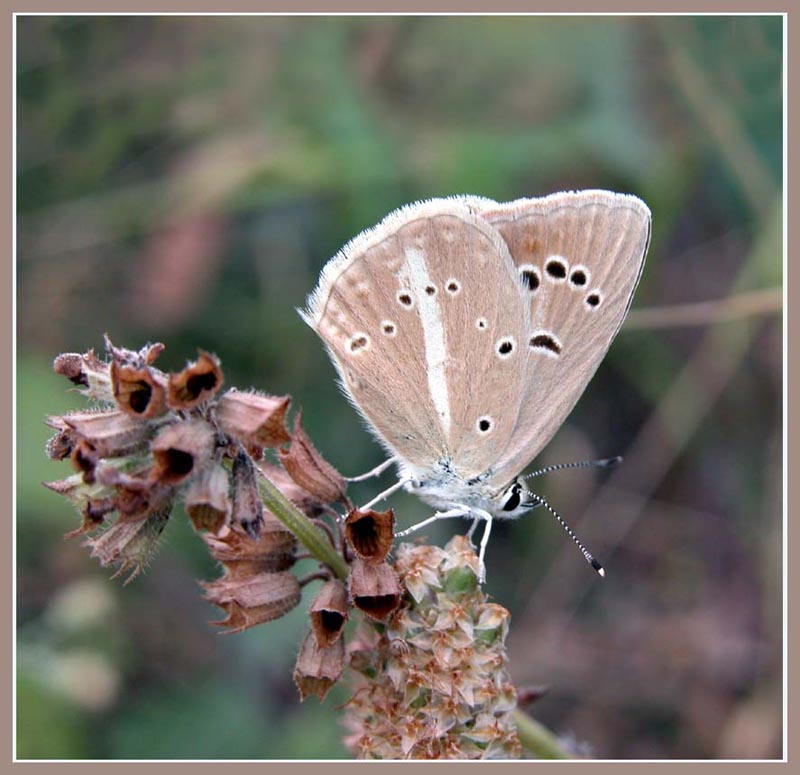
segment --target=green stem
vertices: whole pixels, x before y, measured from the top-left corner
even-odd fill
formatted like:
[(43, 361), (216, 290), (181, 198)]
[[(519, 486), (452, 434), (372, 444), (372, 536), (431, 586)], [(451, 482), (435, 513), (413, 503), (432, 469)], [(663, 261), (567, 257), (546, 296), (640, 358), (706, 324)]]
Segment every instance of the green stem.
[(569, 759), (574, 758), (562, 748), (556, 736), (544, 726), (519, 710), (515, 710), (514, 718), (520, 741), (523, 747), (541, 759)]
[(308, 550), (315, 559), (331, 568), (340, 579), (345, 580), (349, 571), (348, 565), (331, 544), (323, 532), (313, 525), (310, 520), (291, 503), (269, 479), (260, 468), (256, 466), (259, 475), (259, 490), (265, 506), (287, 527)]

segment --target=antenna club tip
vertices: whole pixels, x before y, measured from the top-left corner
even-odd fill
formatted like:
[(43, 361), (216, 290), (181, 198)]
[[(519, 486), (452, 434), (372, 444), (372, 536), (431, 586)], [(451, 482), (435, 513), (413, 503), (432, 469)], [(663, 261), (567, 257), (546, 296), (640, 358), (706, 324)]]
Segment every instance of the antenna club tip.
[(601, 564), (595, 559), (593, 557), (590, 563), (591, 565), (601, 577), (605, 578), (605, 570)]
[(611, 467), (618, 464), (622, 462), (623, 460), (622, 456), (613, 456), (615, 457), (608, 458), (603, 461), (602, 462), (603, 467)]

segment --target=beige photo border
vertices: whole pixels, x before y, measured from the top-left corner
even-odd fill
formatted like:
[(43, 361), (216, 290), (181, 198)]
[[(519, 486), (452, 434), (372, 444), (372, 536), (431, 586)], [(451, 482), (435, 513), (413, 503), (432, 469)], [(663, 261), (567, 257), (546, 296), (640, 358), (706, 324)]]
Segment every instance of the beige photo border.
[[(7, 115), (2, 124), (2, 161), (7, 170), (2, 188), (2, 235), (8, 260), (2, 262), (3, 285), (7, 311), (1, 345), (13, 364), (14, 343), (15, 286), (13, 228), (13, 128), (14, 14), (209, 13), (319, 13), (387, 14), (436, 13), (457, 15), (462, 13), (645, 14), (785, 14), (785, 71), (796, 75), (787, 79), (784, 132), (788, 138), (787, 127), (796, 127), (800, 57), (797, 52), (797, 37), (800, 26), (800, 6), (790, 0), (751, 2), (728, 0), (613, 0), (529, 0), (525, 2), (474, 0), (379, 2), (288, 0), (236, 0), (220, 1), (140, 0), (136, 2), (32, 0), (13, 0), (3, 9), (0, 38), (6, 62), (0, 96)], [(281, 761), (245, 762), (120, 762), (116, 761), (44, 762), (14, 762), (13, 687), (15, 678), (13, 660), (15, 629), (13, 602), (14, 586), (14, 503), (3, 528), (2, 559), (6, 580), (0, 606), (6, 633), (1, 639), (3, 697), (0, 736), (0, 767), (34, 773), (52, 772), (85, 773), (87, 768), (129, 772), (190, 772), (194, 775), (245, 768), (253, 772), (319, 773), (323, 767), (326, 775), (346, 775), (352, 766), (412, 767), (414, 772), (461, 766), (465, 762), (291, 762)], [(799, 686), (798, 672), (789, 666), (786, 690), (784, 751), (789, 761), (751, 762), (584, 762), (548, 762), (540, 761), (467, 763), (497, 772), (506, 767), (536, 768), (536, 774), (589, 767), (594, 771), (613, 773), (622, 768), (658, 767), (659, 772), (702, 772), (729, 766), (748, 772), (791, 765), (795, 753), (794, 734), (799, 726), (789, 698), (797, 698)], [(798, 395), (797, 357), (791, 369), (789, 352), (800, 338), (800, 331), (789, 331), (798, 322), (789, 316), (789, 299), (798, 296), (798, 276), (788, 270), (788, 250), (796, 241), (800, 216), (796, 211), (796, 199), (788, 199), (789, 181), (798, 181), (798, 158), (786, 147), (784, 201), (795, 205), (795, 213), (785, 210), (784, 333), (784, 392)], [(800, 555), (800, 532), (787, 529), (785, 609), (787, 613), (785, 650), (800, 641), (800, 621), (793, 614), (797, 600), (790, 592), (800, 573), (789, 560)], [(800, 470), (797, 460), (797, 414), (789, 413), (785, 423), (784, 515), (791, 515), (790, 503), (797, 492)], [(13, 493), (14, 436), (11, 432), (1, 450), (5, 493)], [(14, 429), (13, 365), (3, 381), (5, 428)]]

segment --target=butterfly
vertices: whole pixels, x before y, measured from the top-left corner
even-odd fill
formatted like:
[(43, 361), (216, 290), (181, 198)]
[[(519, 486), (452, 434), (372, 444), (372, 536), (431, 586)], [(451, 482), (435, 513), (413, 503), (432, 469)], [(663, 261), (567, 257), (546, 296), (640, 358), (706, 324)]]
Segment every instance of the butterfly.
[(369, 506), (403, 486), (438, 511), (400, 536), (444, 517), (471, 517), (470, 539), (478, 522), (486, 522), (478, 559), (483, 581), (483, 559), (493, 519), (514, 519), (543, 504), (557, 517), (598, 572), (601, 567), (544, 499), (526, 490), (521, 473), (552, 438), (586, 388), (624, 320), (642, 272), (650, 235), (651, 214), (647, 206), (635, 196), (591, 189), (500, 203), (474, 195), (425, 200), (402, 207), (351, 240), (326, 264), (301, 316), (320, 336), (338, 372), (341, 388), (398, 467), (398, 482), (370, 502)]

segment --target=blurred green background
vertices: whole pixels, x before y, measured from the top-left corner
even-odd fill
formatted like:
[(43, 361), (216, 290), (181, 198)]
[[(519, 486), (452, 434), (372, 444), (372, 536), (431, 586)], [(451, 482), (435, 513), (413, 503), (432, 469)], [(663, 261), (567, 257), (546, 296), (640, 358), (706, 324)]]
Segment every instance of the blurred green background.
[[(612, 473), (562, 472), (540, 483), (543, 491), (608, 568), (606, 582), (597, 580), (559, 527), (545, 513), (495, 527), (487, 556), (489, 593), (513, 612), (509, 646), (512, 674), (518, 688), (547, 685), (550, 692), (528, 710), (574, 746), (599, 758), (771, 758), (781, 755), (781, 601), (782, 353), (781, 349), (782, 23), (780, 17), (595, 18), (23, 17), (17, 19), (18, 213), (18, 635), (18, 756), (22, 758), (345, 758), (338, 707), (349, 695), (341, 685), (323, 702), (300, 702), (290, 672), (306, 623), (305, 609), (244, 634), (220, 637), (207, 623), (220, 613), (202, 600), (198, 580), (215, 578), (216, 569), (185, 519), (175, 515), (149, 572), (124, 589), (78, 542), (61, 540), (79, 521), (69, 504), (39, 484), (68, 475), (68, 465), (46, 460), (44, 417), (83, 404), (49, 368), (56, 353), (102, 347), (102, 333), (133, 349), (152, 338), (168, 345), (158, 365), (177, 369), (201, 347), (221, 356), (227, 384), (292, 395), (318, 448), (345, 474), (361, 473), (381, 460), (381, 452), (342, 397), (321, 344), (296, 315), (324, 263), (345, 241), (406, 201), (469, 192), (503, 201), (571, 188), (606, 188), (638, 194), (655, 216), (652, 247), (631, 316), (581, 402), (539, 460), (543, 464), (622, 453), (627, 463)], [(428, 513), (411, 495), (393, 500), (403, 525)], [(722, 307), (674, 309), (664, 318), (647, 309), (720, 299)], [(428, 535), (442, 543), (457, 526), (443, 523)]]

